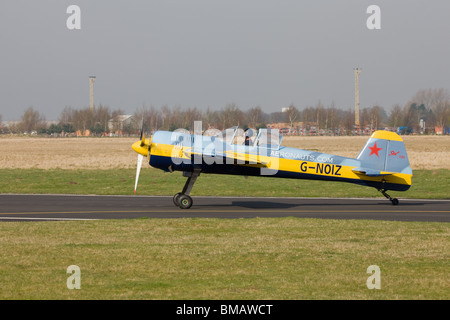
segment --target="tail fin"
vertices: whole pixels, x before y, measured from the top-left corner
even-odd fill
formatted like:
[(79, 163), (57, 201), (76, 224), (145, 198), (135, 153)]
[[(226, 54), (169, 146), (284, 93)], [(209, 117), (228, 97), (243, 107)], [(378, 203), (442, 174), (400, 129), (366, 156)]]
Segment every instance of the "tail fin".
[(397, 134), (393, 132), (380, 130), (374, 132), (358, 155), (356, 159), (361, 161), (361, 168), (355, 168), (354, 171), (363, 173), (369, 176), (373, 176), (388, 175), (394, 173), (401, 173), (413, 175), (410, 166), (406, 150), (402, 138)]

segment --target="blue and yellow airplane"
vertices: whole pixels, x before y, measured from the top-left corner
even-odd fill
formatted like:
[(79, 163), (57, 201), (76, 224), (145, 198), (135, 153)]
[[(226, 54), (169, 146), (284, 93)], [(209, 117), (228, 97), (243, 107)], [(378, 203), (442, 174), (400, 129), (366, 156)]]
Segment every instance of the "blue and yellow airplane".
[(248, 132), (241, 138), (238, 133), (243, 131), (235, 127), (214, 135), (190, 134), (186, 132), (155, 131), (148, 140), (141, 130), (141, 140), (131, 146), (138, 154), (138, 164), (135, 185), (136, 190), (143, 157), (149, 157), (149, 164), (153, 167), (161, 169), (167, 172), (182, 171), (187, 180), (182, 191), (174, 195), (173, 200), (175, 205), (183, 209), (189, 209), (193, 203), (190, 193), (194, 184), (200, 173), (209, 174), (223, 174), (253, 176), (263, 176), (284, 178), (322, 180), (347, 182), (375, 188), (395, 205), (399, 203), (398, 199), (389, 197), (386, 190), (405, 191), (410, 188), (412, 180), (412, 171), (410, 167), (404, 142), (400, 136), (391, 131), (375, 131), (355, 159), (317, 152), (282, 146), (282, 137), (275, 129), (260, 129), (256, 137)]

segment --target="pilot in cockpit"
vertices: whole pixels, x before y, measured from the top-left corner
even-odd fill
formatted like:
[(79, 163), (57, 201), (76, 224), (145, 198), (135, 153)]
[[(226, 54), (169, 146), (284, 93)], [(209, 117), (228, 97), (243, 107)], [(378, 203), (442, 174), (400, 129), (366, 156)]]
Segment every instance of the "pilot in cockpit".
[(251, 129), (247, 129), (245, 132), (245, 140), (244, 144), (247, 146), (252, 146), (252, 142), (250, 138), (253, 134), (253, 131)]

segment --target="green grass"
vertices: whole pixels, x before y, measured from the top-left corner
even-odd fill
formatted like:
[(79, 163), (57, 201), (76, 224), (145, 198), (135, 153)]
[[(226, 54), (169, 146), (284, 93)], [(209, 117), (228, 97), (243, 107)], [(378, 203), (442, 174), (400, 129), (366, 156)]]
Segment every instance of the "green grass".
[[(290, 218), (222, 219), (203, 219), (154, 219), (19, 223), (19, 222), (0, 223), (0, 299), (449, 299), (449, 225), (444, 223), (393, 222), (353, 220), (346, 221)], [(69, 290), (65, 284), (69, 275), (65, 271), (70, 264), (81, 268), (81, 290)], [(365, 284), (369, 275), (365, 272), (370, 265), (378, 265), (381, 271), (381, 290), (369, 290)]]
[[(135, 169), (88, 170), (68, 170), (56, 169), (52, 170), (32, 169), (0, 169), (0, 193), (45, 193), (119, 195), (133, 194), (135, 174)], [(381, 197), (380, 193), (373, 188), (338, 182), (285, 179), (266, 177), (250, 177), (202, 174), (197, 181), (192, 191), (193, 196), (207, 195), (212, 196), (260, 196), (283, 197)], [(444, 169), (437, 170), (414, 170), (413, 186), (407, 192), (389, 192), (394, 197), (417, 198), (446, 199), (450, 198), (450, 170)], [(179, 171), (171, 174), (147, 167), (142, 169), (138, 187), (138, 195), (173, 195), (181, 190), (186, 180)]]
[[(283, 218), (225, 219), (187, 219), (155, 219), (43, 222), (0, 222), (0, 299), (356, 299), (450, 299), (448, 275), (450, 270), (449, 223), (403, 222)], [(70, 170), (0, 169), (0, 193), (133, 194), (135, 170)], [(253, 177), (200, 175), (191, 195), (337, 197), (379, 197), (379, 193), (374, 189), (344, 183)], [(412, 198), (450, 198), (449, 191), (450, 170), (416, 170), (414, 174), (412, 188), (406, 192), (392, 192), (393, 196)], [(179, 173), (170, 174), (149, 168), (143, 168), (137, 194), (160, 195), (172, 195), (180, 191), (186, 179)], [(381, 290), (369, 290), (366, 285), (367, 269), (372, 264), (381, 268)], [(72, 264), (81, 268), (81, 290), (69, 290), (65, 284), (69, 275), (65, 271)]]

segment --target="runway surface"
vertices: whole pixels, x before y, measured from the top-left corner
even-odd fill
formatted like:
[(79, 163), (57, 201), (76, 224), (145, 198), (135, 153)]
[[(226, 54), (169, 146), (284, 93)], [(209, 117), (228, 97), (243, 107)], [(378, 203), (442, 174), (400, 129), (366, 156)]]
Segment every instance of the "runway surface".
[(386, 199), (351, 199), (307, 198), (209, 197), (193, 197), (194, 205), (187, 211), (174, 206), (172, 197), (152, 196), (108, 196), (74, 195), (29, 195), (1, 194), (0, 199), (0, 221), (27, 221), (62, 220), (119, 219), (152, 218), (191, 218), (196, 217), (219, 218), (287, 217), (317, 218), (336, 219), (360, 219), (404, 221), (450, 222), (450, 200), (400, 199), (400, 205), (394, 206)]

